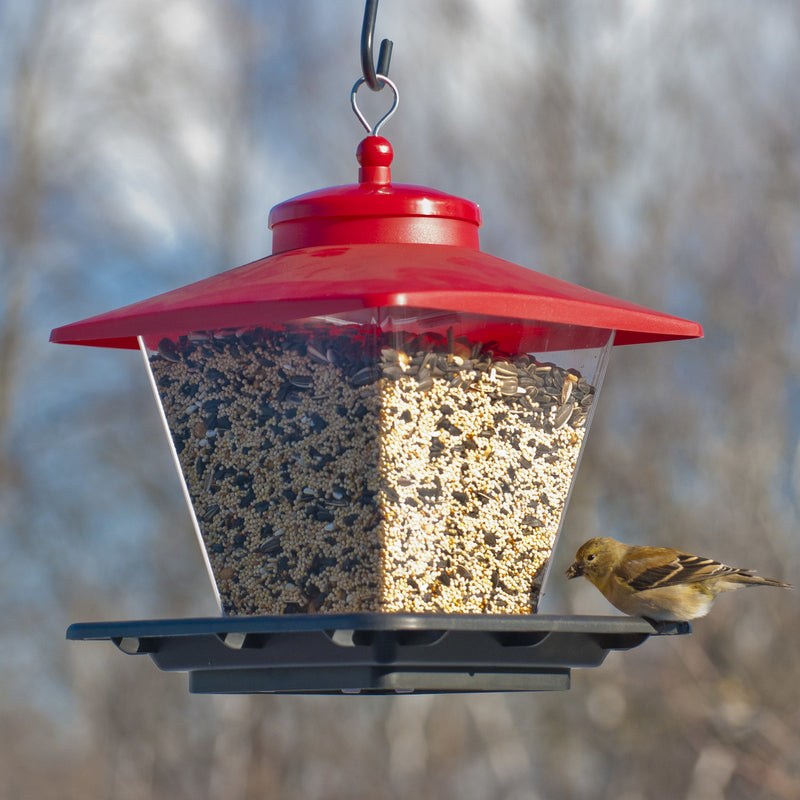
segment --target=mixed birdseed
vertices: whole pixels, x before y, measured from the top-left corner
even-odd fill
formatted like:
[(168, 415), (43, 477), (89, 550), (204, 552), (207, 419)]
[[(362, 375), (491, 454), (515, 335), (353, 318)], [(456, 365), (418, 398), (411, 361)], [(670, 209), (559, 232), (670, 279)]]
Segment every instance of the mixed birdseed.
[(533, 613), (576, 466), (595, 389), (577, 372), (524, 355), (502, 354), (494, 345), (452, 336), (388, 334), (376, 328), (346, 326), (337, 328), (250, 329), (162, 339), (150, 356), (151, 367), (226, 614), (404, 612)]

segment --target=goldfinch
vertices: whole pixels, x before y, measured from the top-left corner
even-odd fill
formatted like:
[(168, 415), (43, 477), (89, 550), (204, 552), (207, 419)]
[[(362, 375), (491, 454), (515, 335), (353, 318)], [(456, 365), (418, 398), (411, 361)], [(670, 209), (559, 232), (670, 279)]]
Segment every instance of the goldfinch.
[(789, 584), (755, 575), (753, 571), (731, 567), (710, 559), (696, 556), (671, 548), (626, 545), (608, 537), (592, 538), (581, 546), (565, 575), (570, 579), (583, 576), (596, 586), (609, 602), (624, 613), (654, 621), (687, 621), (701, 617), (708, 613), (718, 594), (749, 585), (761, 585), (792, 588)]

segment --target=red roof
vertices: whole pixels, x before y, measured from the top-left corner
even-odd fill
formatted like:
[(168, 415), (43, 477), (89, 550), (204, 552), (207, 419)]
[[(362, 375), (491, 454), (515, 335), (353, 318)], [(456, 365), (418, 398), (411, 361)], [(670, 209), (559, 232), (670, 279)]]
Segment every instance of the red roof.
[(443, 245), (390, 243), (311, 247), (280, 253), (119, 309), (58, 328), (51, 333), (52, 342), (114, 347), (136, 348), (138, 335), (265, 325), (289, 320), (373, 307), (400, 306), (451, 311), (616, 330), (615, 344), (632, 344), (703, 336), (700, 325), (556, 279), (468, 247)]

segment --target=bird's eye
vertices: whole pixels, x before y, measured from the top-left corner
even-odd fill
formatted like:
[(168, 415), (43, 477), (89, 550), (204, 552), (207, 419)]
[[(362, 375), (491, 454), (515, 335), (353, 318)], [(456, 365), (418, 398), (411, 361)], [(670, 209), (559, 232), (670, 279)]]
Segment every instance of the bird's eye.
[(589, 554), (586, 560), (588, 561), (592, 561), (595, 559), (596, 555), (594, 554)]

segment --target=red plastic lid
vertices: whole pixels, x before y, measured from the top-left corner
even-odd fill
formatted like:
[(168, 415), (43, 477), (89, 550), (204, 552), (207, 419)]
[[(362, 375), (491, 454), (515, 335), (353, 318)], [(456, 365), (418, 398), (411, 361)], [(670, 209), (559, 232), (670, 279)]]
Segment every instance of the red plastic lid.
[(269, 220), (274, 233), (274, 255), (131, 305), (53, 330), (50, 339), (55, 342), (136, 349), (136, 336), (273, 324), (313, 316), (350, 312), (373, 307), (411, 307), (583, 327), (589, 330), (616, 330), (615, 345), (701, 337), (700, 325), (561, 281), (481, 252), (478, 246), (479, 209), (474, 203), (423, 187), (390, 184), (391, 145), (383, 138), (370, 136), (359, 145), (360, 184), (330, 188), (289, 200), (273, 208)]
[(270, 213), (269, 226), (273, 232), (273, 255), (302, 247), (321, 245), (385, 243), (440, 244), (479, 248), (478, 229), (481, 222), (479, 207), (470, 201), (426, 187), (391, 183), (390, 165), (394, 155), (390, 143), (382, 137), (369, 136), (360, 143), (356, 153), (360, 166), (358, 184), (328, 188), (293, 198), (274, 207)]

